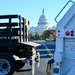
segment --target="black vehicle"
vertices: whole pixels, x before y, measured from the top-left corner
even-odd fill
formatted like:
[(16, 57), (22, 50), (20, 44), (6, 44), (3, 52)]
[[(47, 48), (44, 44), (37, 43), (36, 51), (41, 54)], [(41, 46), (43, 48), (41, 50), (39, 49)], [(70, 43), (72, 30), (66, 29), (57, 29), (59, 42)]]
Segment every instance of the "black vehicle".
[(37, 58), (36, 47), (40, 45), (32, 42), (28, 42), (28, 36), (29, 22), (28, 20), (24, 18), (19, 15), (0, 15), (0, 75), (11, 75), (17, 70), (18, 70), (24, 66), (27, 61), (27, 60), (31, 60), (33, 55), (35, 54), (35, 59)]

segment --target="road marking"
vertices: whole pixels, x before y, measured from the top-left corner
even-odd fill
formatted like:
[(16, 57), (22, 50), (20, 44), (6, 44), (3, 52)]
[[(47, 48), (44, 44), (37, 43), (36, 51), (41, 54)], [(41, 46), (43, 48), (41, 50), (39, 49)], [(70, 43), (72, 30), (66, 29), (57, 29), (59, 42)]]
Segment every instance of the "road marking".
[[(46, 51), (46, 49), (36, 49), (36, 51)], [(55, 51), (55, 49), (50, 49), (50, 51)]]

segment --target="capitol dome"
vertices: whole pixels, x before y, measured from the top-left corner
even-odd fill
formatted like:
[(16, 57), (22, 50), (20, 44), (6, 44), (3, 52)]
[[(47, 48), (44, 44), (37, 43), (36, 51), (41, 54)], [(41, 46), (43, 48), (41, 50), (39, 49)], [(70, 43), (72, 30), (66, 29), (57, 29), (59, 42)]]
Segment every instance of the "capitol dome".
[(37, 27), (33, 27), (29, 29), (32, 31), (29, 32), (36, 33), (38, 30), (40, 33), (40, 35), (42, 35), (44, 31), (49, 29), (50, 27), (48, 20), (44, 13), (44, 8), (42, 12), (42, 13), (38, 20), (38, 24)]
[(38, 25), (42, 24), (46, 24), (44, 25), (49, 24), (47, 17), (44, 15), (44, 10), (43, 8), (42, 14), (39, 19)]

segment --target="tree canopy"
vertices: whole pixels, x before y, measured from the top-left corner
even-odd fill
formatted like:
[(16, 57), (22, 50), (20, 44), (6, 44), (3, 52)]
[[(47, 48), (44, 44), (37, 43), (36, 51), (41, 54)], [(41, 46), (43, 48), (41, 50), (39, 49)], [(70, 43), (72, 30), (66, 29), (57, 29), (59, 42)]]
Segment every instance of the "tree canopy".
[(31, 33), (29, 35), (30, 40), (34, 40), (34, 35), (35, 34)]
[(56, 31), (54, 30), (47, 30), (45, 31), (44, 31), (42, 35), (42, 39), (46, 40), (47, 39), (51, 40), (55, 40), (56, 36)]
[(40, 32), (38, 30), (35, 35), (35, 40), (39, 40), (40, 38)]

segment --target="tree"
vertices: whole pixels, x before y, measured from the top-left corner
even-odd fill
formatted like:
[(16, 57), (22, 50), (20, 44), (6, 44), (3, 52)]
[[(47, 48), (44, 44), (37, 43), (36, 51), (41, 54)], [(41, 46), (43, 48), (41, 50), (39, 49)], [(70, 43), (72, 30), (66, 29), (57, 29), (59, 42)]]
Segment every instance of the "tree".
[(45, 41), (47, 39), (51, 40), (55, 40), (56, 36), (56, 31), (54, 30), (47, 30), (43, 32), (42, 37)]
[(39, 40), (40, 38), (40, 32), (38, 30), (35, 35), (35, 40)]
[(33, 33), (30, 33), (29, 35), (29, 39), (32, 40), (34, 40), (34, 36), (35, 37)]

